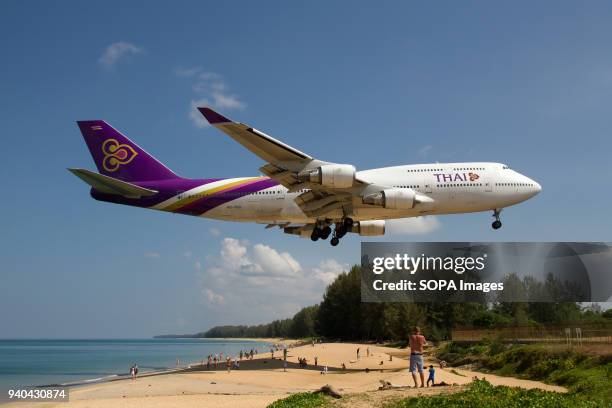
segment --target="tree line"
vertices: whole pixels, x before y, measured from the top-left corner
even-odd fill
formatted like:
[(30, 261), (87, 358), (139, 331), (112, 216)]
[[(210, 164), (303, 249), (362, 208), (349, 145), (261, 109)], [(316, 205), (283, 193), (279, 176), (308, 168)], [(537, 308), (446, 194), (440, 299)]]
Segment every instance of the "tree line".
[(452, 329), (456, 327), (480, 327), (484, 328), (505, 325), (550, 324), (581, 321), (598, 322), (610, 322), (612, 318), (612, 308), (604, 312), (596, 306), (584, 307), (574, 302), (555, 302), (551, 303), (531, 302), (516, 303), (508, 302), (489, 303), (485, 302), (443, 303), (428, 302), (406, 303), (362, 303), (360, 291), (360, 266), (356, 265), (347, 272), (340, 274), (327, 288), (320, 304), (303, 308), (291, 318), (253, 326), (217, 326), (197, 335), (199, 337), (272, 337), (295, 338), (323, 337), (330, 339), (347, 340), (404, 341), (409, 334), (410, 328), (416, 325), (420, 326), (431, 340), (450, 339)]

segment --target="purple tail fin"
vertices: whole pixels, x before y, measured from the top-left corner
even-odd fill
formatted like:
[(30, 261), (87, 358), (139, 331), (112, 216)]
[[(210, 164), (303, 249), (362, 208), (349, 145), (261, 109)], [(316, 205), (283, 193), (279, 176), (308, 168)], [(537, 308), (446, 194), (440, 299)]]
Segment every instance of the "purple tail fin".
[(178, 176), (152, 156), (142, 149), (103, 120), (77, 121), (77, 123), (100, 173), (124, 181), (146, 181), (178, 178)]

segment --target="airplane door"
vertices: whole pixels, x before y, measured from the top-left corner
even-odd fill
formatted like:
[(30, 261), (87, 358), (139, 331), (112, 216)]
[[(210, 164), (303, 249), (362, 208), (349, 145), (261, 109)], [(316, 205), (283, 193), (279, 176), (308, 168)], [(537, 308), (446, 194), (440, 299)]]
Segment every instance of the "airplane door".
[(493, 183), (492, 183), (490, 178), (486, 178), (484, 179), (485, 187), (485, 192), (492, 192), (493, 190)]
[(432, 193), (432, 183), (426, 175), (422, 180), (424, 187), (424, 192), (427, 193)]

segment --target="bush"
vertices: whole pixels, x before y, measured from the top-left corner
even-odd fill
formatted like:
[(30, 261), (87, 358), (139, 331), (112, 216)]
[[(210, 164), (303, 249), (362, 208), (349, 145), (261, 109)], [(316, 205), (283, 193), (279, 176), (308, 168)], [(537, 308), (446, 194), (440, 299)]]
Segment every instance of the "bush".
[(453, 394), (410, 398), (386, 406), (386, 408), (454, 408), (477, 407), (504, 408), (526, 408), (530, 407), (547, 408), (588, 408), (601, 407), (598, 403), (584, 399), (580, 399), (572, 395), (543, 391), (535, 389), (527, 390), (502, 386), (493, 386), (485, 380), (477, 380), (470, 385), (466, 391)]
[(327, 397), (319, 393), (313, 393), (306, 392), (294, 394), (286, 398), (278, 400), (267, 406), (267, 408), (315, 408), (323, 406), (327, 400)]

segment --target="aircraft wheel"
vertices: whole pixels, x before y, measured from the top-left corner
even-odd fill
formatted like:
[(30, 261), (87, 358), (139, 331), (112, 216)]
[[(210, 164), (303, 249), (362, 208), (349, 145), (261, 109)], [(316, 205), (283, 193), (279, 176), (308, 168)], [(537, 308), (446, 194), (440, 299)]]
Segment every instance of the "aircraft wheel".
[(347, 230), (344, 226), (337, 226), (335, 230), (336, 236), (339, 238), (341, 238), (345, 236), (348, 231)]
[(332, 231), (330, 227), (328, 226), (327, 226), (322, 229), (320, 234), (320, 238), (324, 240), (328, 238)]
[(334, 237), (330, 240), (330, 244), (335, 247), (336, 246), (338, 245), (340, 241), (338, 237)]
[(312, 233), (311, 236), (311, 240), (313, 241), (317, 241), (320, 237), (320, 230), (318, 228), (314, 228)]
[(497, 220), (492, 223), (492, 227), (495, 231), (496, 230), (502, 227), (502, 225), (501, 221)]

